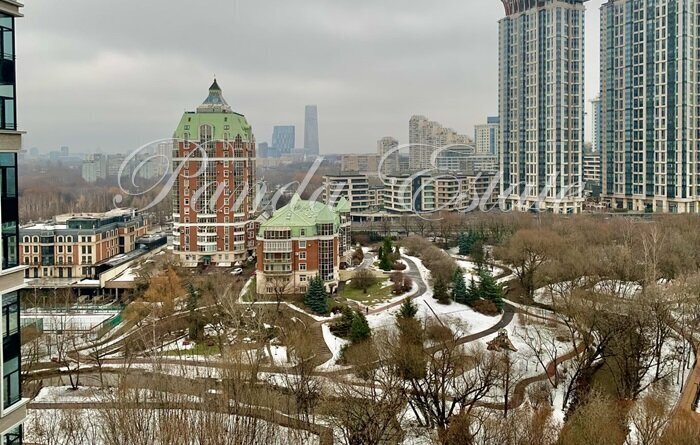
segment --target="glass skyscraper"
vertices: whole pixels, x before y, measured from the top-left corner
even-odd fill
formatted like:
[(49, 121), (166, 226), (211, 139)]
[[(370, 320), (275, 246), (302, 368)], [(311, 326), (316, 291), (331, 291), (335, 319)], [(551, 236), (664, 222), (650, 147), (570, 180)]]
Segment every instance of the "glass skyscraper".
[(21, 383), (21, 360), (20, 321), (18, 291), (24, 287), (24, 266), (20, 266), (18, 259), (18, 220), (17, 165), (17, 153), (21, 148), (21, 134), (18, 130), (16, 113), (15, 38), (15, 18), (21, 17), (19, 9), (21, 5), (15, 2), (0, 0), (0, 46), (2, 50), (0, 57), (0, 224), (1, 228), (0, 247), (2, 254), (2, 262), (0, 266), (0, 295), (2, 302), (2, 314), (0, 330), (3, 338), (2, 354), (0, 358), (3, 379), (2, 388), (2, 404), (0, 408), (0, 433), (3, 445), (14, 445), (22, 443), (22, 424), (26, 416), (26, 405), (28, 400), (22, 398)]
[(276, 150), (281, 154), (287, 154), (292, 152), (295, 148), (295, 126), (274, 126), (273, 129), (271, 147)]
[(305, 109), (304, 145), (305, 153), (312, 155), (319, 155), (319, 138), (318, 115), (317, 105), (307, 105)]
[(700, 0), (609, 0), (601, 7), (601, 77), (603, 196), (613, 209), (644, 212), (700, 213), (700, 151), (699, 147), (700, 117), (700, 55)]
[(582, 209), (582, 162), (584, 115), (584, 0), (503, 0), (506, 16), (499, 23), (499, 92), (501, 193), (506, 209), (519, 210), (551, 211), (557, 213), (579, 213)]

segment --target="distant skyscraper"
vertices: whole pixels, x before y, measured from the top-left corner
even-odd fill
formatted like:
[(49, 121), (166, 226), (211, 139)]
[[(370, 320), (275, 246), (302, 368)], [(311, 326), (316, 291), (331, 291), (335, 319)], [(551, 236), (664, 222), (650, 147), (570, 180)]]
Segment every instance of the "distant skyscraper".
[(601, 9), (601, 72), (603, 195), (614, 208), (636, 211), (681, 213), (700, 213), (700, 153), (698, 129), (700, 124), (698, 67), (700, 63), (698, 32), (700, 20), (700, 2), (696, 0), (649, 0), (642, 2), (627, 0), (616, 0), (605, 3)]
[(479, 125), (475, 126), (475, 135), (476, 153), (479, 154), (497, 155), (499, 150), (500, 132), (500, 125), (499, 117), (488, 117), (486, 124)]
[(318, 114), (317, 105), (307, 105), (305, 109), (304, 145), (305, 153), (312, 155), (318, 155), (320, 150), (319, 147), (319, 137)]
[[(382, 166), (382, 174), (396, 174), (399, 170), (399, 150), (395, 150), (399, 145), (399, 141), (392, 137), (384, 137), (377, 142), (377, 153), (380, 157), (380, 161), (384, 159)], [(391, 152), (391, 154), (387, 153)]]
[(242, 114), (234, 112), (223, 97), (221, 89), (215, 79), (209, 90), (209, 95), (195, 112), (185, 112), (174, 134), (176, 145), (173, 161), (173, 171), (179, 175), (173, 186), (174, 251), (186, 267), (209, 263), (223, 265), (245, 261), (255, 250), (255, 224), (254, 220), (256, 144), (252, 128)]
[(592, 150), (595, 152), (600, 153), (602, 146), (601, 117), (602, 116), (601, 100), (599, 96), (598, 98), (591, 100), (592, 112)]
[(506, 200), (506, 208), (521, 210), (537, 209), (561, 213), (581, 212), (582, 208), (582, 170), (584, 91), (584, 0), (541, 0), (537, 1), (503, 0), (506, 16), (499, 23), (499, 113), (501, 125), (501, 197)]
[(269, 152), (269, 144), (266, 142), (262, 142), (258, 144), (258, 150), (257, 155), (261, 158), (265, 158), (269, 157), (270, 153)]
[(295, 126), (275, 126), (273, 129), (271, 147), (275, 148), (280, 154), (287, 154), (292, 152), (295, 148), (296, 141), (295, 138)]
[(428, 120), (425, 116), (413, 115), (409, 121), (409, 162), (411, 170), (415, 170), (432, 169), (431, 158), (435, 150), (448, 145), (461, 144), (469, 144), (472, 142), (469, 136), (459, 134), (452, 129), (443, 127), (440, 123)]

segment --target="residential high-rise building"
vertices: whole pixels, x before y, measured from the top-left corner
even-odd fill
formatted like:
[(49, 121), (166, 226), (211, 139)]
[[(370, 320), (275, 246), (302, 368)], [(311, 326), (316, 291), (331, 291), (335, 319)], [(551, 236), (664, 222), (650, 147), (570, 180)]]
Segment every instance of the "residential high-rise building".
[(380, 156), (376, 154), (345, 154), (341, 156), (341, 172), (351, 172), (362, 173), (375, 176), (378, 174)]
[(693, 0), (649, 0), (645, 2), (622, 0), (607, 1), (601, 8), (601, 70), (603, 197), (613, 208), (635, 211), (683, 213), (700, 213), (700, 148), (699, 144), (700, 112), (698, 107), (700, 50), (698, 27), (700, 20), (700, 2)]
[(391, 175), (399, 173), (399, 141), (392, 137), (384, 137), (377, 142), (377, 153), (381, 162), (383, 158), (382, 173)]
[(433, 167), (431, 159), (435, 151), (449, 145), (460, 144), (469, 144), (472, 142), (469, 136), (459, 134), (452, 129), (444, 127), (437, 122), (428, 120), (425, 116), (413, 115), (409, 121), (409, 164), (411, 170), (417, 170), (430, 169)]
[(588, 185), (600, 185), (601, 181), (601, 157), (600, 152), (584, 150), (583, 159), (583, 180)]
[(484, 155), (497, 155), (499, 150), (500, 132), (500, 122), (499, 117), (487, 117), (487, 123), (475, 126), (475, 138), (476, 153)]
[(281, 154), (290, 154), (295, 148), (296, 141), (295, 138), (295, 126), (274, 126), (273, 129), (271, 147), (277, 150)]
[(584, 117), (584, 0), (543, 0), (537, 1), (503, 0), (506, 15), (499, 23), (499, 112), (501, 131), (500, 163), (502, 176), (500, 193), (507, 209), (546, 211), (558, 213), (576, 213), (582, 211), (582, 161)]
[(252, 129), (243, 115), (233, 111), (223, 97), (216, 79), (209, 89), (209, 95), (195, 112), (185, 112), (174, 134), (173, 174), (178, 175), (173, 187), (174, 252), (179, 255), (183, 265), (190, 267), (200, 264), (216, 264), (222, 266), (244, 260), (254, 253), (255, 245), (255, 223), (254, 219), (256, 144)]
[(363, 212), (368, 210), (370, 206), (369, 199), (369, 183), (366, 175), (345, 173), (347, 174), (327, 175), (323, 177), (323, 202), (329, 205), (335, 206), (342, 198), (347, 200), (350, 206), (351, 212)]
[(29, 399), (22, 399), (21, 376), (20, 306), (18, 295), (19, 290), (25, 287), (24, 278), (25, 266), (20, 265), (19, 254), (19, 231), (17, 161), (17, 153), (21, 150), (22, 134), (18, 127), (17, 120), (15, 53), (15, 18), (22, 16), (20, 12), (21, 3), (0, 0), (0, 31), (2, 35), (3, 49), (0, 53), (0, 61), (2, 68), (0, 72), (0, 103), (2, 111), (0, 115), (0, 195), (0, 223), (2, 230), (0, 237), (0, 250), (2, 258), (0, 265), (0, 298), (2, 302), (2, 321), (1, 328), (3, 341), (0, 365), (3, 377), (2, 390), (2, 405), (0, 405), (0, 442), (4, 445), (17, 445), (22, 443), (22, 425), (26, 416), (26, 406)]
[(317, 105), (307, 105), (305, 109), (304, 145), (305, 153), (311, 155), (318, 155), (320, 151), (319, 146), (319, 137), (318, 114)]
[(599, 96), (598, 98), (591, 100), (592, 114), (592, 150), (595, 152), (600, 153), (602, 148), (602, 128), (601, 123), (602, 113), (601, 100)]
[(95, 153), (91, 154), (88, 154), (82, 164), (82, 171), (81, 171), (83, 180), (89, 183), (94, 183), (100, 180), (106, 179), (107, 175), (107, 158), (103, 155), (99, 153)]

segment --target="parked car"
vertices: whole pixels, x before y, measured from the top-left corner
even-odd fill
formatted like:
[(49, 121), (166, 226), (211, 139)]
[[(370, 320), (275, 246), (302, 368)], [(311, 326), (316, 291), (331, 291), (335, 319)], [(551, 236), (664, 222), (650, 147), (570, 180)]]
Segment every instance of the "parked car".
[(234, 268), (231, 272), (231, 274), (236, 275), (241, 275), (243, 273), (243, 269), (241, 268)]

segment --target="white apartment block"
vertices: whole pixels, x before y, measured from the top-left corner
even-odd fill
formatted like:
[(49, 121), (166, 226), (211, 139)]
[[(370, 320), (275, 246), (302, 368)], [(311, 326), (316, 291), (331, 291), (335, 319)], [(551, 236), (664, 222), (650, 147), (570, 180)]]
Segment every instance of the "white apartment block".
[(323, 202), (329, 205), (335, 206), (339, 202), (341, 198), (345, 198), (350, 204), (351, 212), (363, 212), (368, 210), (370, 206), (369, 185), (367, 176), (358, 174), (342, 174), (340, 175), (323, 177)]
[(560, 213), (578, 213), (583, 209), (582, 156), (584, 133), (584, 0), (542, 0), (538, 1), (504, 0), (506, 16), (499, 23), (499, 111), (501, 135), (500, 166), (502, 176), (500, 193), (507, 209), (545, 211)]
[(486, 155), (497, 155), (498, 153), (500, 140), (500, 121), (498, 117), (487, 117), (487, 124), (475, 125), (475, 148), (477, 154)]
[(700, 213), (700, 89), (700, 2), (696, 0), (649, 0), (645, 2), (626, 0), (609, 0), (601, 7), (601, 77), (603, 198), (613, 209), (642, 212)]
[(389, 175), (398, 174), (400, 170), (399, 161), (399, 141), (392, 137), (384, 137), (377, 142), (377, 152), (381, 166), (382, 173)]

